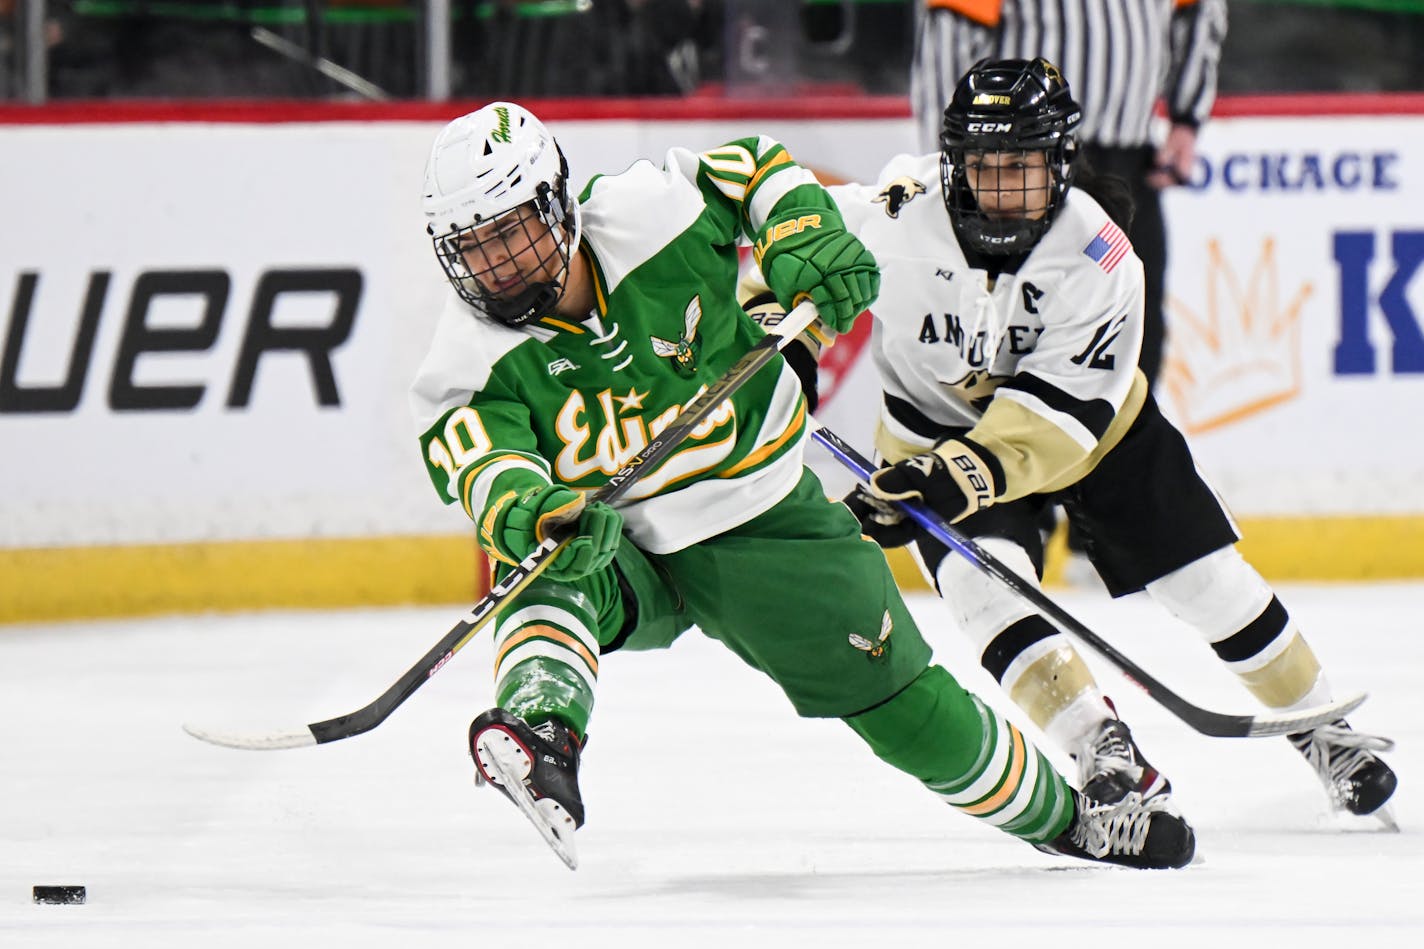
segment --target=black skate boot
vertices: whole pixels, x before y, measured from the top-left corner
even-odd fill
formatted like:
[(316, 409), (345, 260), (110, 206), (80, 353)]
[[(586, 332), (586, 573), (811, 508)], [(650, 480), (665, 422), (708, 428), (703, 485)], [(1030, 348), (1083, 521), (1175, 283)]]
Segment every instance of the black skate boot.
[(1325, 787), (1334, 808), (1358, 815), (1376, 814), (1387, 826), (1397, 827), (1387, 809), (1382, 810), (1396, 789), (1397, 779), (1392, 769), (1376, 756), (1375, 752), (1389, 751), (1394, 745), (1393, 740), (1354, 732), (1344, 719), (1308, 731), (1289, 735), (1289, 740), (1314, 768)]
[(479, 715), (471, 724), (469, 735), (470, 748), (480, 776), (507, 796), (536, 827), (549, 844), (571, 869), (576, 868), (577, 862), (572, 833), (584, 824), (584, 810), (577, 783), (580, 743), (570, 730), (554, 719), (532, 726), (502, 708), (493, 708)]
[(1170, 782), (1146, 761), (1134, 742), (1129, 727), (1122, 721), (1115, 718), (1105, 720), (1097, 731), (1071, 753), (1079, 768), (1080, 787), (1087, 797), (1102, 803), (1116, 803), (1133, 791), (1145, 799), (1170, 796)]
[(1133, 790), (1116, 803), (1102, 803), (1074, 791), (1074, 818), (1065, 831), (1052, 841), (1035, 846), (1042, 851), (1144, 869), (1180, 868), (1191, 862), (1195, 853), (1194, 833), (1183, 818), (1170, 812), (1163, 796), (1146, 799)]

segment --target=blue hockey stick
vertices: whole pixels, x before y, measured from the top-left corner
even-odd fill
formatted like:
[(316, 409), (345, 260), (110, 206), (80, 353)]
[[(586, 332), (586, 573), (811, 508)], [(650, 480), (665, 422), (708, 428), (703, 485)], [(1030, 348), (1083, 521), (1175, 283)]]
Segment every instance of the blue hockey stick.
[[(1233, 715), (1210, 711), (1191, 704), (1137, 665), (1038, 589), (922, 503), (914, 501), (892, 502), (930, 535), (1011, 590), (1062, 631), (1079, 639), (1109, 661), (1157, 702), (1199, 733), (1215, 737), (1268, 737), (1305, 731), (1338, 720), (1356, 708), (1368, 697), (1364, 692), (1342, 701), (1293, 712), (1267, 715)], [(813, 420), (813, 437), (863, 482), (868, 482), (876, 467), (837, 435)]]

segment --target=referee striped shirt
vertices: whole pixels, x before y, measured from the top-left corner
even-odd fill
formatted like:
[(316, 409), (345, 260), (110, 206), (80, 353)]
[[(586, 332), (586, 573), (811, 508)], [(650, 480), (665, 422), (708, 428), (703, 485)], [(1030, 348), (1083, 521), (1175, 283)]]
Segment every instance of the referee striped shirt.
[(1226, 29), (1226, 0), (921, 0), (910, 94), (925, 151), (937, 149), (942, 114), (960, 77), (981, 58), (1046, 58), (1061, 69), (1084, 113), (1079, 138), (1101, 146), (1133, 147), (1150, 144), (1149, 126), (1156, 100), (1163, 99), (1172, 122), (1199, 125), (1207, 118), (1216, 94), (1217, 65)]

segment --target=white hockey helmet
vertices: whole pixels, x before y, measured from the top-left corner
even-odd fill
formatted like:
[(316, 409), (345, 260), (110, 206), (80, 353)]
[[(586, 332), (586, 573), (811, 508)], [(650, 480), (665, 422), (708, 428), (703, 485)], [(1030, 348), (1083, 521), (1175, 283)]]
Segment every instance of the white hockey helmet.
[[(531, 112), (514, 103), (496, 102), (452, 121), (438, 134), (427, 163), (422, 204), (437, 257), (457, 293), (469, 306), (508, 325), (518, 325), (551, 313), (564, 291), (572, 253), (578, 242), (578, 209), (568, 190), (566, 161), (549, 131)], [(524, 271), (510, 278), (511, 261), (518, 261)]]

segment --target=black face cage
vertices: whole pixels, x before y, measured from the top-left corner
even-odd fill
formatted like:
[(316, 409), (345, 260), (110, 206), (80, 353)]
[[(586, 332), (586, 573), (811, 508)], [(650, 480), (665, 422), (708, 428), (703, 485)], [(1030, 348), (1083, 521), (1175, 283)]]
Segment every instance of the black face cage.
[[(1071, 138), (1061, 138), (1051, 146), (1036, 149), (994, 145), (980, 147), (950, 146), (942, 150), (940, 160), (942, 194), (954, 228), (961, 241), (978, 253), (992, 255), (1013, 255), (1027, 253), (1050, 227), (1072, 183), (1076, 147)], [(990, 151), (1023, 155), (1033, 152), (1043, 152), (1049, 174), (1046, 212), (1036, 220), (1020, 215), (1006, 214), (993, 218), (982, 209), (969, 183), (966, 170), (966, 157)], [(1031, 199), (1027, 191), (1019, 207), (1026, 207)]]
[[(479, 312), (509, 326), (518, 326), (552, 313), (564, 290), (573, 251), (573, 209), (567, 194), (564, 175), (552, 186), (541, 182), (536, 199), (488, 218), (476, 217), (475, 224), (433, 236), (435, 251), (445, 273), (461, 299)], [(531, 259), (515, 261), (547, 235), (555, 237), (548, 249)], [(471, 269), (470, 256), (491, 262), (481, 270)], [(522, 212), (527, 208), (534, 212), (526, 216)]]

